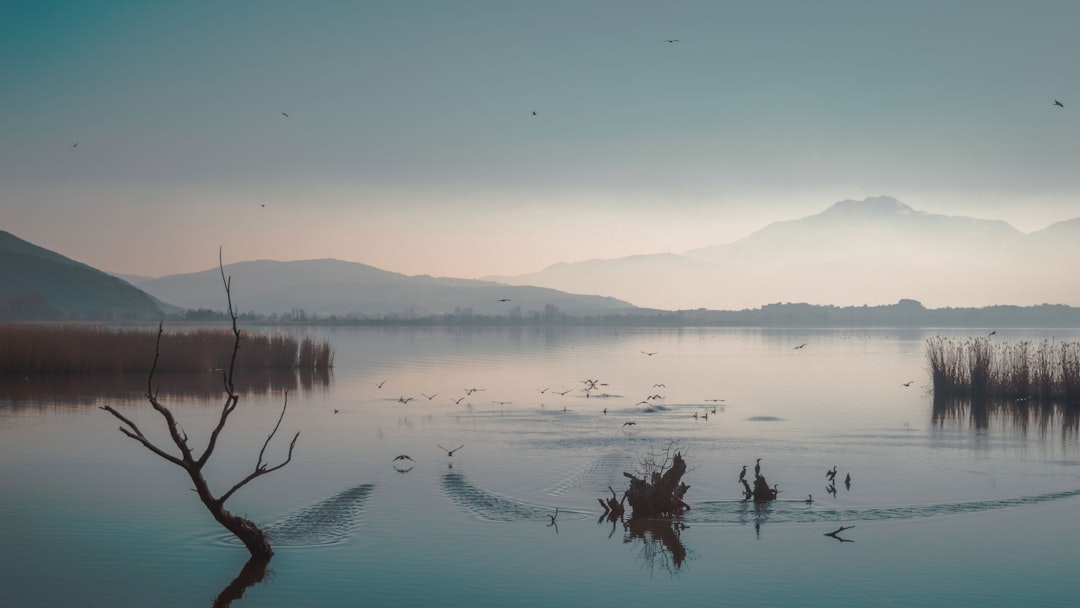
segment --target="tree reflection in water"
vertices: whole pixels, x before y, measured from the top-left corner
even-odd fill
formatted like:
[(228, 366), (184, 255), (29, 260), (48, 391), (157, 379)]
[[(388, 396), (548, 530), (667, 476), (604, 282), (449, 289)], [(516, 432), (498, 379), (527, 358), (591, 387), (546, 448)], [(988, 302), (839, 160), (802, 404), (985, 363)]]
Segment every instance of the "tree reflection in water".
[(221, 592), (214, 600), (212, 604), (213, 608), (227, 608), (233, 601), (242, 599), (246, 591), (256, 584), (263, 581), (269, 573), (269, 559), (252, 557), (244, 566), (240, 572)]
[(652, 574), (658, 566), (673, 576), (681, 569), (690, 555), (681, 539), (682, 532), (689, 528), (680, 518), (633, 518), (626, 520), (620, 517), (601, 516), (597, 523), (608, 521), (613, 525), (608, 538), (614, 535), (618, 524), (622, 523), (624, 544), (639, 545), (639, 558)]

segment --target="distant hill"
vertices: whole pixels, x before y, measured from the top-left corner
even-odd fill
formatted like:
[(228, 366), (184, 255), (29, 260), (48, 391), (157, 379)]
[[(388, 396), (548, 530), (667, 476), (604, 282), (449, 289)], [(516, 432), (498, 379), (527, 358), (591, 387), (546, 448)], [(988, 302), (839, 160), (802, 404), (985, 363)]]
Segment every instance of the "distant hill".
[(888, 196), (838, 202), (816, 215), (771, 224), (741, 240), (674, 254), (643, 255), (554, 265), (534, 273), (486, 278), (510, 283), (539, 285), (556, 289), (590, 289), (589, 293), (602, 293), (651, 308), (733, 310), (752, 308), (767, 302), (803, 302), (844, 306), (883, 305), (911, 297), (934, 306), (977, 307), (996, 305), (1080, 304), (1080, 283), (1071, 278), (1069, 265), (1080, 256), (1080, 218), (1061, 222), (1027, 235), (1003, 221), (932, 214), (919, 211)]
[(51, 251), (32, 244), (4, 231), (0, 231), (0, 321), (65, 320), (149, 320), (161, 318), (164, 308), (150, 296), (120, 279)]
[[(490, 281), (403, 275), (363, 264), (330, 259), (287, 262), (263, 260), (242, 262), (226, 265), (223, 270), (231, 278), (233, 302), (239, 313), (275, 314), (303, 310), (307, 315), (368, 316), (400, 315), (406, 317), (445, 314), (507, 315), (552, 311), (573, 315), (589, 315), (632, 308), (631, 304), (609, 297), (578, 295), (541, 287), (513, 286)], [(226, 310), (225, 297), (219, 268), (196, 273), (173, 275), (139, 282), (139, 287), (160, 299), (188, 309)]]

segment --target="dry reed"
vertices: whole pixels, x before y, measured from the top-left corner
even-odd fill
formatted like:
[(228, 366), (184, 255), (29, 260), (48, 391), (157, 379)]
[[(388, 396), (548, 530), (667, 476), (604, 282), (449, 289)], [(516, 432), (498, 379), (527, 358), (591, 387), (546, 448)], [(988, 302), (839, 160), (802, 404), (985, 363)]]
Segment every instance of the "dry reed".
[(961, 341), (938, 336), (927, 340), (927, 353), (935, 397), (966, 397), (974, 399), (1004, 399), (1019, 402), (1038, 401), (1080, 404), (1080, 342), (1060, 342), (1052, 340), (1034, 344), (1030, 341), (1008, 342), (992, 342), (986, 338), (977, 338)]
[[(0, 324), (0, 368), (4, 373), (31, 376), (51, 374), (148, 373), (154, 360), (156, 332), (143, 329), (122, 329), (80, 324)], [(237, 357), (237, 368), (250, 370), (287, 369), (328, 370), (333, 364), (333, 352), (328, 342), (317, 344), (306, 337), (301, 345), (293, 336), (243, 332)], [(227, 368), (234, 338), (228, 329), (201, 329), (163, 333), (157, 370), (161, 372), (203, 372)]]

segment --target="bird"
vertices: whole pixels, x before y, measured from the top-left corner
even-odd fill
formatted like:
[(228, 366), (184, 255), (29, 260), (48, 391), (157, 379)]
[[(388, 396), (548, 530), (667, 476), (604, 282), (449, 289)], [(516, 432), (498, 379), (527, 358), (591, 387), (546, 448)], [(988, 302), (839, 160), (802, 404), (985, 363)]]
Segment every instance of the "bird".
[(827, 479), (831, 480), (829, 481), (834, 481), (837, 473), (837, 468), (834, 464), (834, 466), (831, 470), (827, 470), (826, 475)]
[(910, 385), (914, 382), (912, 381), (908, 381), (906, 382), (901, 384), (900, 386), (907, 387), (912, 386)]
[(439, 444), (437, 444), (440, 448), (447, 452), (448, 457), (453, 457), (454, 453), (464, 447), (464, 443), (456, 448), (452, 449), (448, 449), (444, 447)]
[(988, 335), (988, 337), (990, 337), (996, 335), (996, 330), (992, 330)]
[(282, 112), (282, 114), (284, 117), (289, 118), (289, 114), (288, 114), (284, 112)]
[(460, 404), (460, 402), (466, 397), (464, 396), (461, 397), (457, 399), (455, 399), (451, 398), (451, 402), (452, 401), (456, 404)]
[(793, 350), (801, 349), (805, 347), (807, 344), (808, 343), (803, 343), (793, 348)]
[(387, 380), (386, 381), (385, 379), (380, 382), (376, 383), (376, 386), (381, 389), (386, 382)]
[(404, 460), (408, 460), (414, 462), (415, 462), (413, 458), (412, 459), (409, 455), (403, 454), (401, 454), (394, 458), (394, 461)]
[(569, 393), (571, 389), (567, 389), (567, 390), (559, 392), (560, 391), (552, 391), (556, 394), (561, 395), (559, 396), (564, 396)]
[(761, 458), (758, 458), (756, 462), (755, 469), (755, 477), (760, 477), (760, 464)]
[(680, 42), (680, 40), (678, 39), (666, 39), (665, 42), (670, 44)]
[(624, 422), (622, 426), (624, 427), (628, 426), (632, 426), (636, 425), (636, 422), (632, 421), (626, 421), (628, 422)]
[(401, 396), (403, 397), (399, 397), (398, 402), (403, 403), (401, 404), (406, 404), (410, 401), (415, 399), (411, 397), (407, 397)]
[(532, 111), (531, 114), (531, 115), (535, 116), (538, 115), (536, 111)]
[(1055, 99), (1053, 103), (1053, 105), (1064, 108), (1064, 104), (1063, 103), (1056, 99)]
[(807, 499), (805, 501), (806, 504), (812, 504), (813, 502), (812, 494), (809, 494)]
[(422, 396), (426, 397), (429, 401), (433, 399), (439, 393), (434, 393), (430, 395), (429, 395), (423, 392), (421, 392)]
[(79, 142), (76, 142), (70, 147), (75, 148), (77, 147)]
[(851, 482), (851, 476), (849, 472), (845, 477), (844, 482), (846, 489), (850, 490)]
[(652, 356), (656, 354), (657, 354), (658, 351), (649, 352), (645, 351), (639, 351), (643, 354), (644, 354), (648, 356)]
[(468, 396), (476, 392), (485, 390), (486, 389), (474, 388), (469, 388), (465, 390)]
[(657, 383), (653, 385), (653, 388), (666, 388), (666, 385), (662, 383)]
[(747, 465), (743, 465), (742, 469), (739, 476), (739, 480), (738, 480), (740, 483), (744, 481), (747, 470)]
[(261, 207), (265, 208), (267, 206), (264, 204), (260, 204), (260, 208)]
[(338, 409), (334, 409), (334, 414), (340, 413), (339, 412), (339, 410)]
[(512, 300), (508, 298), (503, 298), (498, 300), (500, 302), (509, 302)]

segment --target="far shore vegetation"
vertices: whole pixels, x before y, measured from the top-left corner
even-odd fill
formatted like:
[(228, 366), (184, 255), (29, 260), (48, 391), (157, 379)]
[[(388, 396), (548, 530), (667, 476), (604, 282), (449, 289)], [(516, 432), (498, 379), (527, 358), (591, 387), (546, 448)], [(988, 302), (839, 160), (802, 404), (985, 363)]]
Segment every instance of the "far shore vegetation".
[[(60, 323), (0, 324), (0, 368), (4, 373), (25, 376), (56, 374), (149, 373), (153, 364), (157, 337), (157, 327), (126, 328), (92, 324)], [(309, 338), (301, 340), (286, 334), (248, 331), (243, 333), (236, 361), (237, 370), (329, 370), (333, 365), (334, 353), (328, 341), (317, 343)], [(234, 337), (227, 328), (201, 328), (165, 331), (161, 338), (161, 354), (156, 368), (159, 373), (220, 371), (229, 368)]]
[[(244, 324), (343, 325), (378, 326), (628, 326), (651, 327), (860, 327), (961, 328), (965, 327), (1010, 328), (1063, 328), (1080, 327), (1080, 308), (1063, 305), (1010, 306), (1006, 305), (977, 308), (926, 308), (918, 301), (905, 299), (890, 305), (844, 307), (801, 303), (772, 303), (759, 308), (734, 311), (700, 309), (670, 310), (630, 308), (584, 314), (570, 314), (549, 303), (540, 310), (523, 309), (513, 305), (503, 314), (481, 314), (468, 307), (460, 307), (445, 313), (419, 313), (412, 311), (388, 314), (318, 314), (299, 309), (274, 314), (240, 313), (237, 318)], [(178, 313), (167, 318), (177, 322), (204, 323), (228, 322), (226, 312), (199, 308)]]

